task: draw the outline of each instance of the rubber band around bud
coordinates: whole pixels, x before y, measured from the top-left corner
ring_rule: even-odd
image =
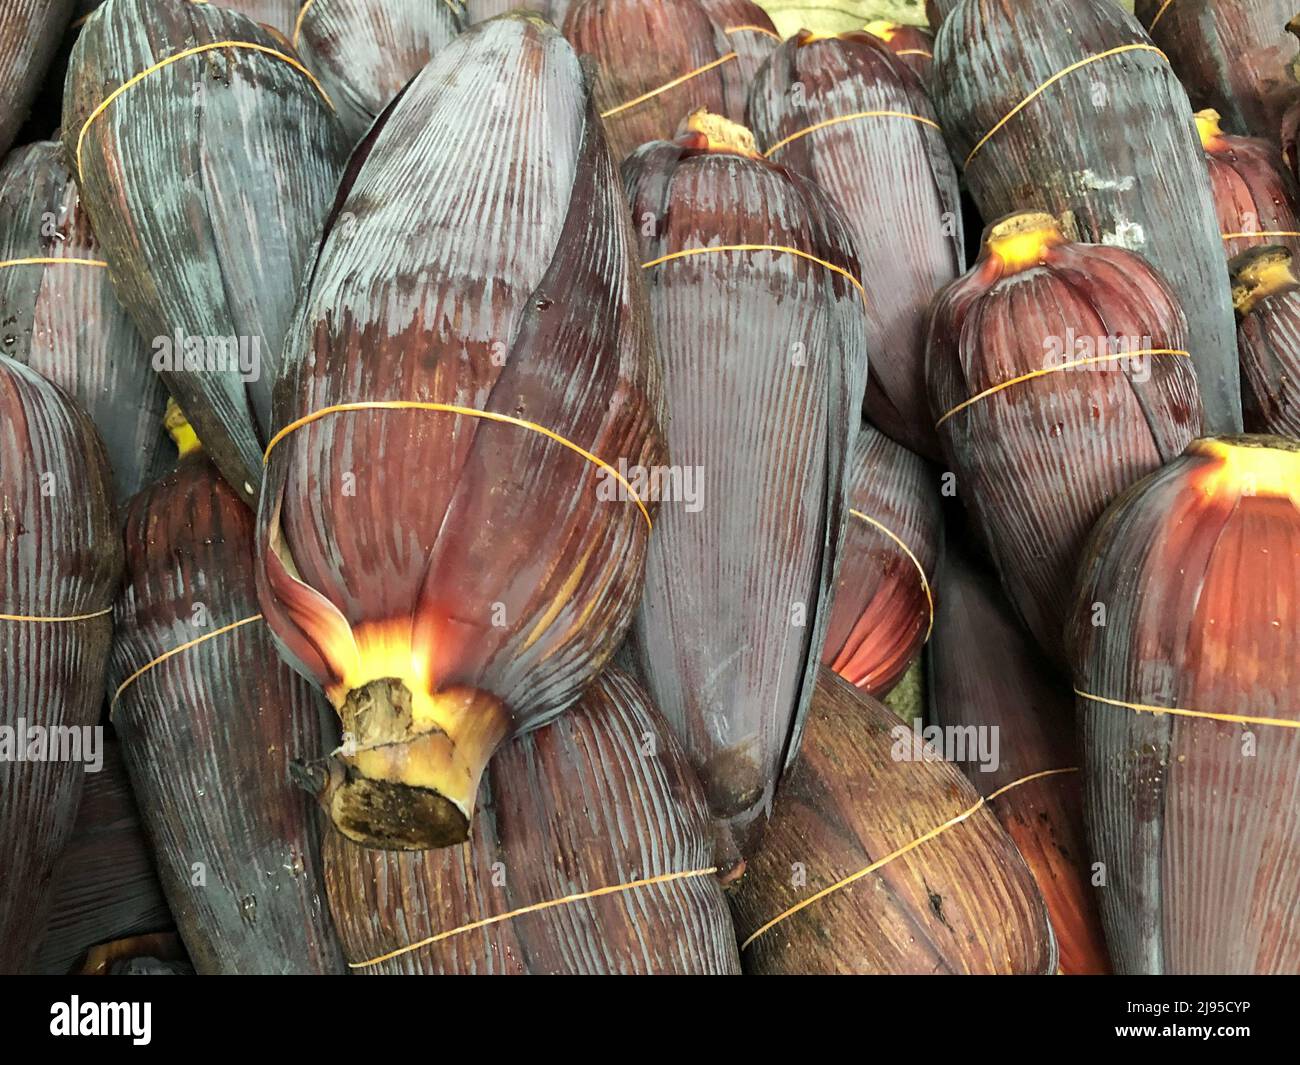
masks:
[[[1256,725],[1295,729],[1300,729],[1300,719],[1296,720],[1224,713],[1165,707],[1108,698],[1089,693],[1075,688],[1075,694],[1082,698],[1117,708],[1128,709],[1138,713],[1165,714],[1247,725]]]
[[[1136,43],[1117,47],[1091,56],[1072,64],[1043,82],[1014,107],[979,140],[963,162],[963,169],[968,166],[975,156],[989,140],[1034,100],[1054,84],[1074,72],[1091,64],[1120,54],[1137,51],[1149,51],[1158,55],[1168,63],[1168,58],[1162,50],[1151,44]]]
[[[816,123],[778,141],[763,153],[766,158],[770,158],[773,154],[792,142],[825,128],[845,122],[875,117],[892,118],[911,120],[931,127],[938,131],[943,132],[937,122],[927,117],[911,113],[891,110],[874,110],[852,113],[839,116]]]
[[[1164,2],[1158,10],[1147,28],[1149,32],[1153,31],[1156,26],[1160,21],[1166,12],[1171,6],[1174,0],[1164,0]]]
[[[4,621],[24,623],[75,623],[90,620],[111,614],[113,610],[112,606],[101,610],[83,614],[64,616],[41,616],[6,614],[0,614],[0,621]]]
[[[613,117],[676,87],[721,65],[738,58],[738,54],[732,51],[713,61],[668,82],[633,99],[602,112],[600,116],[603,119]]]
[[[788,254],[804,259],[842,276],[857,288],[865,305],[867,301],[864,285],[847,270],[835,264],[793,247],[761,244],[744,244],[740,245],[720,245],[686,249],[664,255],[642,264],[642,269],[649,269],[676,260],[699,255],[747,251],[767,251]]]
[[[619,483],[642,512],[648,531],[654,526],[646,505],[624,475],[609,463],[557,433],[541,425],[501,413],[443,403],[395,400],[391,401],[361,401],[328,406],[296,419],[277,432],[271,439],[264,452],[263,465],[268,463],[273,449],[284,439],[298,429],[333,414],[366,411],[427,411],[456,414],[511,425],[537,433],[564,446],[607,473]]]
[[[1221,234],[1222,239],[1227,240],[1249,238],[1299,237],[1300,237],[1300,231],[1254,231],[1249,232],[1225,233]]]
[[[317,78],[298,60],[272,47],[248,41],[227,40],[188,48],[161,60],[135,75],[108,95],[93,109],[81,128],[76,143],[75,160],[78,176],[82,171],[82,147],[88,131],[97,118],[101,116],[115,100],[150,75],[186,58],[215,50],[230,49],[251,51],[270,56],[288,64],[305,76],[315,88],[330,109],[335,110],[332,101]]]
[[[302,27],[306,14],[314,4],[316,0],[305,0],[300,9],[296,17],[291,37],[291,43],[296,49],[299,45]]]
[[[142,676],[169,659],[189,649],[229,632],[255,622],[263,620],[263,615],[259,613],[226,625],[183,643],[161,654],[132,673],[117,687],[110,702],[110,720],[113,711],[125,690]]]
[[[876,871],[968,819],[986,805],[1012,789],[1037,780],[1057,775],[1079,772],[1078,767],[1067,767],[1040,771],[1020,778],[979,799],[974,804],[945,822],[856,872],[819,891],[784,911],[763,925],[743,941],[740,948],[742,952],[749,948],[756,940],[783,921],[818,901],[850,885]]]
[[[915,567],[920,579],[927,602],[929,616],[924,643],[929,641],[932,632],[935,618],[934,603],[931,586],[924,569],[915,554],[900,537],[878,520],[856,509],[849,509],[850,514],[872,525],[892,540],[904,551]]]
[[[1175,357],[1190,358],[1190,352],[1179,349],[1141,349],[1133,351],[1079,359],[1023,374],[994,386],[985,389],[954,407],[941,417],[935,424],[936,429],[958,413],[981,400],[1022,383],[1052,374],[1084,366],[1120,361],[1138,356],[1165,355]]]
[[[711,867],[683,872],[665,874],[617,885],[576,893],[557,899],[520,908],[503,914],[469,923],[364,961],[347,963],[350,969],[366,968],[477,929],[512,920],[518,917],[556,907],[640,888],[716,874],[717,868]]]
[[[742,32],[756,32],[779,41],[782,39],[779,33],[757,24],[744,24],[735,26],[727,27],[723,30],[725,35]]]
[[[105,268],[109,265],[105,261],[71,257],[64,258],[56,257],[32,257],[0,261],[0,269],[5,269],[22,266],[35,265],[81,265],[96,268]]]

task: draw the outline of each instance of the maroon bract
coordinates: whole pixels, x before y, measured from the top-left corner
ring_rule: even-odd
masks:
[[[817,182],[830,195],[851,224],[865,284],[868,320],[867,347],[872,362],[865,401],[866,416],[878,429],[916,453],[937,459],[939,450],[927,409],[924,379],[925,314],[935,294],[962,272],[963,238],[957,176],[921,80],[880,39],[864,31],[823,38],[803,31],[780,46],[756,78],[749,101],[749,120],[765,156]]]
[[[1085,807],[1092,857],[1106,877],[1098,896],[1111,955],[1120,974],[1283,974],[1300,970],[1300,915],[1292,904],[1300,864],[1300,640],[1300,443],[1278,437],[1245,436],[1197,440],[1180,456],[1125,493],[1101,518],[1084,552],[1069,630],[1086,772]]]
[[[118,534],[111,476],[102,444],[88,416],[59,390],[31,369],[0,356],[0,512],[6,516],[0,528],[0,722],[5,727],[5,755],[0,760],[0,839],[4,839],[4,889],[0,894],[0,973],[25,970],[44,932],[51,874],[73,827],[86,769],[99,742],[89,734],[99,723],[112,630],[112,601],[121,577],[122,549]]]
[[[584,694],[577,705],[554,722],[507,744],[492,761],[467,846],[419,853],[385,852],[362,847],[331,831],[326,846],[328,897],[353,971],[362,974],[738,974],[734,927],[713,867],[716,862],[700,786],[670,728],[629,676],[611,667]]]
[[[1222,240],[1201,148],[1189,112],[1186,93],[1163,57],[1132,18],[1114,0],[1041,0],[1035,3],[1000,0],[965,0],[944,23],[937,39],[931,86],[945,134],[983,217],[991,220],[1015,211],[1040,210],[1063,220],[1077,240],[1126,248],[1140,254],[1168,283],[1186,316],[1207,429],[1214,432],[1238,432],[1241,427],[1240,376]]]
[[[642,143],[670,138],[689,114],[701,108],[743,122],[750,61],[741,62],[742,48],[749,57],[753,41],[735,47],[726,33],[724,6],[699,0],[574,0],[564,21],[564,33],[581,55],[590,57],[597,66],[593,94],[616,159],[621,160]]]
[[[627,474],[662,465],[661,396],[626,203],[578,57],[556,30],[536,16],[515,13],[475,25],[438,53],[356,151],[289,336],[259,521],[260,594],[266,618],[289,659],[328,694],[347,734],[331,766],[328,803],[335,823],[349,838],[374,845],[416,849],[464,841],[480,778],[493,751],[509,734],[541,725],[574,701],[618,647],[639,597],[654,504]]]
[[[1273,434],[1300,439],[1300,283],[1295,275],[1292,251],[1281,246],[1267,245],[1242,253],[1231,262],[1234,302],[1238,316],[1238,330],[1243,379],[1243,401],[1247,425],[1251,432]]]
[[[847,487],[849,513],[839,573],[822,660],[845,680],[881,699],[899,682],[929,637],[937,613],[933,582],[943,537],[938,473],[924,461],[863,422],[849,462]]]
[[[291,765],[316,758],[322,746],[323,699],[281,660],[257,607],[254,573],[254,514],[224,482],[175,408],[168,417],[183,452],[176,469],[129,503],[125,526],[127,580],[114,612],[117,630],[110,672],[112,720],[151,841],[163,888],[189,954],[200,974],[296,974],[341,972],[343,962],[324,906],[317,819],[312,798],[292,781]]]
[[[862,294],[849,229],[831,203],[810,181],[758,156],[748,131],[717,116],[694,115],[680,138],[642,146],[622,168],[638,232],[671,417],[666,427],[674,469],[694,487],[663,501],[634,632],[636,659],[654,700],[682,736],[718,822],[724,862],[749,853],[761,831],[783,763],[797,747],[800,721],[811,696],[842,536],[846,463],[858,423],[864,372]]]
[[[1056,971],[1056,949],[1045,906],[1025,861],[969,782],[936,751],[915,739],[913,728],[880,703],[823,668],[809,715],[802,751],[784,779],[764,846],[750,862],[733,898],[746,974],[1050,974]]]
[[[1284,163],[1275,144],[1260,138],[1232,136],[1221,131],[1218,113],[1208,109],[1195,116],[1210,176],[1213,195],[1226,253],[1230,257],[1251,247],[1263,244],[1282,244],[1294,251],[1300,250],[1300,190]]]
[[[1177,455],[1201,430],[1201,412],[1186,320],[1167,283],[1138,256],[1121,248],[1069,242],[1051,216],[1030,212],[1006,218],[987,228],[983,250],[973,269],[937,298],[931,323],[927,363],[931,404],[948,462],[957,475],[957,494],[978,523],[1009,596],[1032,634],[1059,664],[1065,664],[1062,632],[1080,548],[1105,506],[1128,486]]]
[[[1286,20],[1296,12],[1293,4],[1276,0],[1236,0],[1229,4],[1208,0],[1136,0],[1135,13],[1155,44],[1168,55],[1196,110],[1212,108],[1221,113],[1233,134],[1247,134],[1274,142],[1278,137],[1282,116],[1294,93],[1295,86],[1286,69],[1297,57],[1297,42],[1287,34]]]

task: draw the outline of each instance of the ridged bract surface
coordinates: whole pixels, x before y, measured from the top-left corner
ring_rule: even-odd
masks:
[[[614,158],[619,161],[643,143],[671,137],[689,114],[701,107],[739,122],[743,120],[747,85],[738,52],[704,1],[696,0],[573,0],[563,23],[564,33],[581,55],[591,57],[597,69],[593,90],[597,110],[601,112]],[[735,59],[718,62],[734,52]]]
[[[939,429],[945,454],[957,477],[957,494],[978,523],[1009,596],[1032,634],[1058,663],[1065,664],[1062,634],[1080,550],[1095,520],[1122,490],[1176,455],[1201,431],[1201,410],[1192,363],[1204,340],[1190,330],[1169,286],[1138,255],[1120,248],[1064,242],[1046,249],[1038,262],[1016,265],[987,244],[974,269],[937,298],[931,324],[927,365],[932,411],[937,419],[954,410]],[[986,391],[1033,373],[1041,374],[975,399]],[[1191,357],[1139,353],[1159,350],[1191,351]]]
[[[433,402],[469,408],[470,415],[428,409],[346,412],[304,424],[273,450],[260,512],[263,607],[286,653],[341,706],[348,692],[386,677],[399,677],[419,701],[458,685],[487,692],[505,704],[512,728],[533,728],[574,701],[616,648],[629,622],[641,584],[649,526],[635,499],[605,470],[538,430],[472,416],[478,410],[513,418],[564,438],[614,466],[653,466],[662,461],[659,387],[625,201],[575,54],[556,30],[529,16],[516,14],[474,26],[439,53],[357,154],[290,339],[291,361],[279,395],[280,426],[335,404],[357,401]]]
[[[756,79],[749,102],[749,120],[760,146],[776,161],[816,181],[840,207],[851,224],[867,290],[868,346],[872,358],[865,405],[867,417],[883,432],[918,453],[938,458],[938,446],[928,414],[924,378],[925,313],[935,293],[961,273],[963,241],[957,177],[939,129],[915,119],[936,120],[920,79],[880,39],[863,32],[816,40],[805,32],[783,43]],[[832,123],[782,145],[786,140],[826,121]],[[890,111],[839,121],[849,115]]]
[[[305,62],[320,79],[334,103],[345,131],[353,141],[359,140],[380,113],[401,90],[462,28],[464,16],[453,0],[395,4],[385,0],[314,0],[297,23],[294,42]]]
[[[638,665],[656,703],[682,736],[725,837],[724,862],[752,848],[770,806],[777,775],[796,746],[822,646],[845,517],[843,487],[848,453],[856,433],[866,365],[861,295],[854,285],[825,266],[783,251],[759,250],[690,255],[649,268],[650,301],[671,415],[668,446],[675,468],[696,479],[695,499],[676,498],[662,504],[634,632]],[[763,245],[796,249],[859,276],[850,235],[839,213],[810,182],[766,161],[729,152],[696,149],[690,137],[643,147],[623,165],[644,262],[681,251],[716,246]]]
[[[290,780],[289,763],[316,757],[321,749],[322,700],[279,659],[265,624],[259,620],[214,636],[215,631],[257,614],[252,566],[254,518],[203,454],[191,454],[170,475],[132,500],[125,525],[128,581],[116,608],[117,631],[110,674],[112,692],[160,655],[177,652],[131,679],[113,706],[112,715],[172,913],[197,971],[204,974],[340,972],[343,967],[324,902],[314,803]]]
[[[101,771],[87,774],[72,835],[51,879],[50,917],[34,965],[34,971],[57,976],[71,972],[90,946],[171,927],[173,923],[158,880],[154,862],[117,741],[105,741]]]
[[[1163,58],[1151,50],[1116,53],[1071,72],[1045,89],[993,134],[965,166],[965,179],[984,217],[990,220],[1013,210],[1042,209],[1064,219],[1078,240],[1121,246],[1142,254],[1168,281],[1187,316],[1207,429],[1218,433],[1241,430],[1239,372],[1223,250],[1207,176],[1185,92]],[[1122,46],[1151,43],[1135,20],[1111,0],[965,0],[945,22],[937,40],[932,86],[942,125],[959,162],[1039,87],[1074,64]]]
[[[0,268],[0,352],[31,367],[75,399],[92,417],[109,453],[118,500],[129,498],[160,471],[168,446],[162,423],[166,392],[151,364],[151,352],[117,299],[106,268],[76,262],[16,264]],[[44,258],[104,261],[59,144],[41,142],[14,151],[0,167],[0,262]]]
[[[103,447],[89,418],[64,394],[27,367],[0,356],[0,613],[16,617],[73,617],[96,614],[87,620],[59,622],[0,620],[0,722],[9,734],[9,750],[0,762],[0,861],[5,883],[0,895],[0,973],[24,970],[45,928],[51,873],[73,827],[88,753],[80,729],[98,724],[113,621],[108,613],[122,573],[122,552],[116,529],[111,476]],[[30,761],[17,759],[20,726],[29,737],[31,728],[76,728],[76,746],[66,733],[59,740],[59,756]]]
[[[1300,285],[1293,280],[1281,288],[1259,299],[1248,312],[1239,319],[1238,330],[1243,376],[1243,401],[1247,426],[1251,432],[1269,433],[1300,439]]]
[[[1276,141],[1218,133],[1203,139],[1206,160],[1225,253],[1230,257],[1251,247],[1269,244],[1281,244],[1300,254],[1300,191],[1293,176],[1285,167]]]
[[[173,365],[163,376],[220,469],[246,500],[255,499],[270,416],[271,392],[295,300],[343,166],[348,141],[328,104],[306,76],[281,58],[244,48],[224,48],[186,56],[153,72],[118,97],[86,127],[94,111],[120,86],[160,61],[189,48],[233,40],[285,52],[285,42],[238,13],[182,0],[109,0],[86,23],[74,48],[65,91],[63,131],[65,151],[75,164],[81,138],[79,185],[121,300],[150,346],[163,337]],[[209,361],[185,368],[186,339]],[[231,351],[242,345],[248,356],[243,373]]]
[[[571,711],[548,726],[507,744],[494,760],[469,842],[457,848],[411,855],[365,849],[332,832],[325,846],[330,902],[351,963],[360,962],[470,923],[572,895],[653,877],[712,868],[714,858],[703,797],[678,741],[630,676],[610,667]],[[395,974],[548,973],[573,974],[731,974],[739,971],[734,932],[721,889],[713,875],[700,875],[569,903],[465,932],[357,972]]]
[[[247,16],[254,21],[268,26],[277,31],[286,38],[291,38],[297,17],[306,0],[207,0],[215,6],[229,9]],[[313,0],[318,4],[320,0]]]
[[[926,13],[930,27],[937,32],[945,20],[959,4],[962,0],[925,0]]]
[[[847,488],[849,509],[839,575],[821,660],[849,682],[882,699],[902,677],[930,634],[934,580],[942,539],[942,516],[937,473],[918,457],[863,422],[849,461]]]
[[[933,63],[934,35],[919,27],[890,23],[873,23],[868,25],[868,30],[884,41],[893,53],[897,56],[924,81],[928,79]]]
[[[716,25],[720,27],[731,49],[737,53],[736,63],[740,70],[742,82],[746,89],[750,86],[757,71],[780,43],[781,38],[767,12],[751,0],[700,0],[701,5]]]
[[[1061,971],[1065,974],[1104,974],[1110,971],[1088,852],[1082,812],[1082,768],[1076,742],[1073,698],[1068,682],[1045,668],[1035,644],[1017,623],[993,575],[949,537],[938,586],[942,603],[928,655],[930,724],[964,730],[967,754],[959,766],[980,794],[986,796],[1033,773],[1061,769],[1076,770],[1024,783],[992,800],[991,808],[1029,866],[1044,898],[1059,947]],[[981,759],[980,742],[995,753],[994,759]]]
[[[1184,85],[1195,109],[1212,107],[1222,114],[1231,132],[1277,140],[1283,114],[1297,87],[1287,73],[1287,65],[1296,57],[1297,41],[1286,30],[1286,23],[1298,12],[1292,0],[1236,0],[1226,4],[1216,0],[1138,0],[1135,6],[1137,18],[1149,31],[1154,43],[1164,51]]]
[[[275,30],[287,39],[291,38],[297,17],[307,0],[196,0],[198,2],[240,13]],[[78,7],[85,14],[103,5],[106,0],[78,0]],[[321,0],[310,0],[315,4]]]
[[[964,820],[856,881],[791,914],[755,939],[741,957],[750,974],[813,974],[1053,973],[1057,958],[1046,909],[1025,863],[988,808],[980,808]],[[979,796],[958,770],[911,739],[911,729],[880,703],[822,669],[800,756],[784,780],[766,840],[732,896],[741,942],[789,908],[909,844],[977,804]]]
[[[0,159],[6,154],[25,121],[64,33],[73,15],[73,0],[6,0],[0,11],[0,143]]]
[[[1254,458],[1265,444],[1294,449],[1300,445],[1274,437],[1249,437],[1226,458],[1205,441],[1136,486],[1107,511],[1083,556],[1072,634],[1076,687],[1091,695],[1145,705],[1300,722],[1300,452],[1277,450],[1278,459]],[[1144,713],[1079,698],[1086,771],[1085,808],[1093,859],[1105,867],[1106,883],[1099,896],[1111,956],[1120,973],[1295,974],[1300,966],[1300,729]]]
[[[520,8],[540,13],[558,28],[563,26],[566,13],[574,0],[539,0],[522,6],[517,0],[437,0],[453,6],[459,10],[466,25],[477,23]]]

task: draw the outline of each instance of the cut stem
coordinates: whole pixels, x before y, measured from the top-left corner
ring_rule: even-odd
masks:
[[[412,712],[413,698],[410,689],[399,679],[383,677],[349,692],[339,710],[346,742],[333,754],[334,768],[322,799],[340,833],[362,845],[384,849],[417,850],[450,846],[467,840],[480,781],[489,759],[510,728],[505,706],[491,694],[471,688],[453,688],[432,696],[433,720],[417,724]]]
[[[1066,242],[1058,221],[1046,212],[1020,212],[1006,217],[988,227],[985,243],[987,253],[1001,261],[1006,272],[1015,273],[1040,264],[1045,260],[1050,249]]]
[[[691,113],[684,122],[680,133],[692,136],[692,147],[697,150],[738,154],[752,158],[760,158],[753,133],[745,126],[702,108]]]
[[[1233,259],[1230,265],[1233,305],[1239,316],[1246,317],[1261,300],[1281,292],[1294,289],[1298,282],[1292,270],[1292,254],[1286,247],[1275,245],[1265,245],[1250,249]]]

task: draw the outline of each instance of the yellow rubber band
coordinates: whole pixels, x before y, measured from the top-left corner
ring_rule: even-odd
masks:
[[[757,24],[744,24],[725,28],[723,32],[727,35],[744,31],[755,32],[768,36],[779,41],[782,39],[779,33]]]
[[[1157,355],[1165,355],[1190,358],[1189,352],[1179,349],[1141,349],[1134,351],[1072,360],[1062,364],[1026,373],[986,389],[954,407],[940,418],[935,424],[936,429],[958,413],[981,400],[1018,384],[1055,373],[1083,366],[1123,360],[1136,356]]]
[[[292,33],[291,42],[295,49],[298,47],[300,38],[302,25],[307,12],[313,5],[316,0],[305,0],[300,9],[296,18]]]
[[[663,85],[644,94],[601,113],[600,117],[604,119],[617,115],[704,73],[737,58],[737,54],[733,51],[716,60],[687,73]]]
[[[102,610],[83,614],[67,616],[36,616],[0,614],[0,621],[43,623],[74,623],[89,620],[107,615],[112,613],[113,607],[110,606]]]
[[[104,261],[70,257],[66,258],[52,257],[34,257],[0,261],[0,269],[29,265],[59,265],[63,264],[80,265],[101,268],[106,268],[108,264]]]
[[[929,619],[924,643],[928,641],[932,633],[934,621],[934,602],[931,587],[925,572],[917,557],[902,539],[882,523],[876,519],[856,509],[850,509],[849,513],[854,516],[871,524],[892,540],[904,551],[915,567],[919,576],[927,601],[929,613]]]
[[[1116,47],[1076,62],[1048,79],[1036,88],[985,134],[970,152],[963,163],[963,168],[967,167],[975,156],[990,139],[1036,98],[1054,84],[1070,74],[1092,63],[1120,54],[1133,51],[1152,51],[1168,62],[1167,56],[1158,48],[1153,45],[1137,43]]]
[[[1152,31],[1159,22],[1167,10],[1172,4],[1174,0],[1165,0],[1153,18],[1148,28],[1148,32]]]
[[[1221,713],[1158,706],[1111,699],[1095,695],[1076,688],[1074,693],[1082,698],[1116,707],[1129,709],[1136,712],[1158,714],[1167,714],[1249,725],[1260,725],[1295,729],[1300,728],[1300,720],[1293,720]]]
[[[188,649],[243,626],[262,620],[264,616],[259,613],[226,625],[181,644],[174,648],[165,652],[135,671],[118,686],[110,702],[110,713],[127,687],[128,687],[140,677],[162,663]]]
[[[544,426],[505,414],[448,404],[417,401],[362,401],[328,406],[292,421],[273,436],[265,449],[263,461],[265,467],[274,447],[283,439],[299,428],[333,414],[369,410],[405,411],[420,410],[458,414],[528,429],[561,444],[611,475],[619,482],[642,512],[648,529],[652,529],[653,523],[645,503],[635,491],[624,475],[604,460]]]
[[[1247,238],[1272,237],[1300,237],[1300,232],[1294,231],[1257,231],[1254,232],[1225,233],[1221,235],[1224,240]]]
[[[927,58],[933,59],[932,52],[922,49],[904,49],[894,53],[898,56],[918,55]]]
[[[934,121],[927,117],[905,112],[889,110],[875,110],[851,113],[822,121],[808,127],[779,141],[766,150],[763,154],[765,158],[770,158],[774,153],[792,142],[824,128],[845,122],[874,117],[899,118],[915,121],[941,131],[941,127]]]
[[[821,266],[844,277],[857,288],[865,304],[866,302],[865,289],[861,281],[844,268],[793,247],[761,244],[745,244],[741,245],[723,245],[686,249],[665,255],[642,264],[642,269],[648,269],[671,261],[696,255],[740,251],[769,251],[794,255]]]
[[[716,874],[716,867],[685,872],[665,874],[614,886],[601,888],[569,895],[562,898],[528,906],[499,915],[472,922],[367,960],[348,964],[351,969],[365,968],[479,928],[511,920],[517,917],[576,902],[622,892],[638,888]]]
[[[335,105],[314,75],[297,60],[276,49],[253,42],[227,40],[188,48],[157,62],[134,76],[111,93],[92,111],[80,130],[77,140],[75,156],[77,171],[80,176],[83,143],[90,126],[120,96],[151,74],[188,57],[215,50],[227,48],[252,51],[268,55],[287,63],[305,76],[313,85],[332,111]]]
[[[1078,766],[1041,771],[1025,776],[998,789],[986,797],[982,797],[970,807],[942,824],[855,873],[848,876],[789,908],[762,926],[745,940],[740,947],[742,952],[761,936],[782,921],[827,896],[863,878],[936,837],[975,814],[987,803],[996,799],[1007,791],[1039,779],[1056,775],[1078,772]]]

